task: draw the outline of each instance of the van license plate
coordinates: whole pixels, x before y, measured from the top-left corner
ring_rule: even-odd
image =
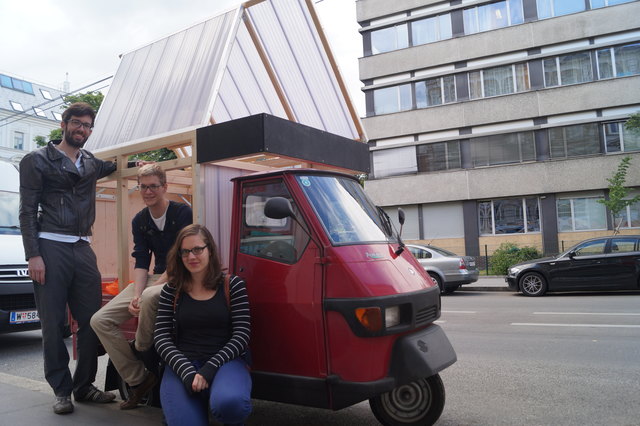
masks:
[[[16,311],[10,312],[10,318],[9,323],[14,324],[31,323],[40,321],[39,320],[38,310],[33,310],[29,311]]]

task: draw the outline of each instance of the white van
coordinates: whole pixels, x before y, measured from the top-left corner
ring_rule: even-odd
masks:
[[[40,323],[34,297],[33,283],[28,274],[28,267],[25,257],[18,220],[20,198],[19,193],[19,174],[17,166],[5,160],[0,160],[0,333],[4,333],[40,329]]]

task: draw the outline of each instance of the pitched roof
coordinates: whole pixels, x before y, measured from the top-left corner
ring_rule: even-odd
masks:
[[[266,113],[352,139],[365,141],[364,132],[321,28],[311,0],[251,0],[222,14],[124,55],[109,91],[100,109],[93,134],[86,145],[90,149],[106,148],[161,134],[223,122],[260,113]]]

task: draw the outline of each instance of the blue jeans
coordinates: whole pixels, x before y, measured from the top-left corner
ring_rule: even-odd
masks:
[[[247,364],[243,359],[237,358],[223,365],[217,372],[209,388],[201,392],[189,394],[179,377],[166,365],[160,389],[161,403],[168,426],[181,425],[189,426],[208,425],[208,406],[213,416],[217,421],[226,425],[241,425],[249,415],[252,409],[250,397],[252,384]],[[194,366],[198,369],[204,363],[193,361]]]

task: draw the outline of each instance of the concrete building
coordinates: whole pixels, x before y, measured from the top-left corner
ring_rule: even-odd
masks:
[[[630,115],[640,110],[640,1],[624,0],[397,0],[358,0],[356,4],[365,55],[360,60],[360,75],[366,96],[367,116],[363,121],[370,143],[372,171],[365,186],[368,194],[394,218],[397,206],[406,210],[405,239],[429,242],[462,254],[479,255],[490,254],[504,241],[533,246],[546,253],[557,253],[584,239],[611,233],[614,225],[611,215],[598,200],[608,196],[607,181],[625,155],[633,157],[626,185],[640,189],[640,137],[623,128]],[[626,209],[622,218],[622,233],[640,233],[640,202]]]
[[[66,94],[58,90],[4,74],[0,74],[0,157],[17,162],[28,152],[38,147],[33,139],[37,136],[41,136],[47,139],[51,130],[60,127],[62,98]]]

